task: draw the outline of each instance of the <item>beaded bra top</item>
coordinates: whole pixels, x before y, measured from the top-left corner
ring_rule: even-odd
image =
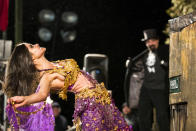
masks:
[[[60,90],[58,94],[60,95],[58,96],[64,100],[68,99],[67,98],[67,93],[68,87],[72,86],[76,81],[77,79],[78,73],[79,75],[80,70],[79,66],[78,66],[76,61],[73,59],[67,59],[63,60],[60,60],[52,62],[57,65],[56,67],[50,70],[46,71],[48,73],[58,73],[64,76],[65,78],[64,87]]]

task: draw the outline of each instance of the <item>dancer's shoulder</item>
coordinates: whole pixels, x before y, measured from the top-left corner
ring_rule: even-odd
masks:
[[[77,65],[77,61],[75,59],[69,58],[71,59],[65,59],[61,60],[53,61],[53,63],[56,63],[64,65],[68,64],[71,65],[69,64],[73,65]]]
[[[52,72],[60,72],[58,73],[63,72],[60,74],[65,73],[67,74],[68,72],[70,74],[72,72],[76,72],[80,71],[80,69],[77,63],[74,59],[63,59],[65,60],[61,60],[53,61],[54,65],[55,63],[56,69],[55,67],[52,71],[48,71],[51,73]]]

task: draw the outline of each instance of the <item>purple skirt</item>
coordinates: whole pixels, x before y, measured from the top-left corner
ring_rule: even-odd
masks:
[[[15,131],[23,130],[26,131],[54,131],[54,127],[55,123],[53,112],[51,105],[51,101],[48,96],[46,101],[33,104],[28,106],[20,107],[16,109],[15,109],[11,103],[6,106],[6,114],[8,119],[11,126],[11,129]],[[37,93],[41,87],[39,85],[36,91]]]
[[[96,87],[91,88],[87,88],[84,90],[80,92],[75,94],[76,98],[75,99],[75,109],[73,117],[74,117],[74,122],[78,131],[80,129],[83,131],[111,131],[109,130],[116,131],[132,131],[132,127],[127,125],[127,124],[122,114],[115,105],[111,98],[110,94],[108,92],[103,85],[97,83]]]
[[[132,131],[132,127],[131,126],[129,127],[125,121],[122,114],[114,104],[113,102],[110,104],[103,105],[100,103],[96,103],[94,99],[95,98],[89,98],[85,99],[78,99],[75,104],[75,111],[73,116],[77,122],[78,117],[80,118],[81,124],[81,129],[85,131],[111,131],[109,130],[116,131]]]
[[[6,113],[12,130],[17,131],[21,130],[30,131],[54,131],[54,125],[55,123],[52,109],[51,104],[44,104],[44,102],[39,102],[41,103],[36,103],[36,104],[24,107],[17,108],[17,110],[15,110],[11,104],[8,104],[6,108]]]

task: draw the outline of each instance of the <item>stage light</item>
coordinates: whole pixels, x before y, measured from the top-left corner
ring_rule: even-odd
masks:
[[[64,23],[64,24],[68,25],[66,24],[70,25],[74,25],[77,24],[78,20],[78,17],[76,13],[72,12],[64,12],[61,17],[61,19]]]
[[[41,40],[45,42],[49,42],[50,41],[52,37],[52,33],[49,29],[45,28],[40,28],[38,32],[38,35]]]
[[[60,33],[62,38],[65,43],[74,41],[76,38],[76,31],[67,31],[61,30]]]
[[[55,53],[53,52],[55,52],[54,50],[56,43],[57,40],[59,44],[60,43],[69,43],[75,41],[76,37],[77,37],[77,33],[75,29],[75,25],[77,24],[78,20],[78,15],[75,13],[71,11],[62,11],[58,9],[54,10],[54,11],[47,9],[43,9],[38,13],[40,25],[40,29],[38,29],[38,36],[40,40],[42,43],[47,42],[51,42],[46,44],[52,44],[51,47],[53,51],[51,51],[53,56]]]
[[[45,9],[44,9],[40,11],[39,16],[39,21],[42,23],[50,23],[54,21],[55,19],[55,13],[53,11]]]

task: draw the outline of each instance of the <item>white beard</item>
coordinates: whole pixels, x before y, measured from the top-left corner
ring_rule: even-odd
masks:
[[[155,73],[155,67],[154,66],[156,62],[156,57],[154,53],[150,51],[148,55],[146,63],[148,71],[149,73],[153,72],[151,73]]]

